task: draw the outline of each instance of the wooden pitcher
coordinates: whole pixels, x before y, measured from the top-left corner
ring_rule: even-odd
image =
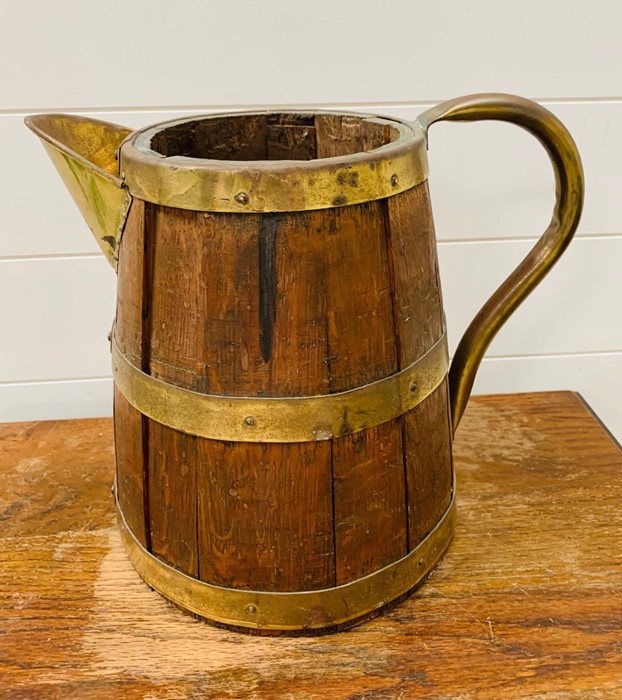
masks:
[[[563,252],[578,225],[584,192],[581,164],[571,136],[553,115],[533,102],[508,95],[477,95],[443,103],[412,123],[384,117],[323,112],[261,112],[191,117],[136,131],[72,115],[30,116],[28,126],[39,135],[118,276],[117,312],[111,340],[115,387],[116,495],[120,526],[132,563],[147,583],[182,608],[214,623],[249,631],[303,634],[332,631],[368,618],[412,591],[438,562],[452,538],[454,494],[451,443],[483,355],[495,333]],[[441,120],[497,119],[513,122],[534,133],[549,153],[557,181],[557,196],[552,223],[525,260],[484,306],[462,339],[449,370],[434,232],[427,185],[427,129],[433,122]]]

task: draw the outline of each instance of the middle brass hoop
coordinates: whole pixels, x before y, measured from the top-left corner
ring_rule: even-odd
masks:
[[[446,334],[442,336],[426,354],[401,371],[375,382],[350,390],[332,394],[296,397],[239,397],[203,394],[170,384],[145,373],[130,363],[117,346],[113,332],[112,341],[112,363],[115,384],[128,401],[141,413],[158,422],[185,433],[223,441],[278,443],[321,441],[356,433],[398,417],[418,405],[440,385],[447,373],[449,361]]]

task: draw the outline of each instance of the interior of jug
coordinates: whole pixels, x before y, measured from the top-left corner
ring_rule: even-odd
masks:
[[[231,115],[192,119],[166,127],[154,134],[149,145],[154,152],[167,157],[180,156],[201,159],[233,161],[283,160],[310,160],[368,152],[398,140],[401,132],[387,120],[363,115],[319,113],[294,113],[280,112]]]

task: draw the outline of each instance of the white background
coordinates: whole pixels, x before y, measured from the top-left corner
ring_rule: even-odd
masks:
[[[565,0],[393,2],[318,0],[306,4],[284,0],[253,2],[136,0],[129,2],[78,0],[19,3],[0,0],[3,33],[0,45],[0,309],[0,421],[110,415],[111,387],[107,335],[114,313],[115,279],[36,138],[22,124],[25,114],[43,111],[77,112],[136,128],[186,113],[272,106],[343,108],[412,118],[436,101],[478,91],[512,92],[537,99],[559,116],[571,130],[583,156],[587,185],[584,215],[577,238],[557,267],[501,331],[482,365],[475,388],[477,393],[570,389],[580,391],[616,435],[622,438],[622,85],[622,6],[613,0],[582,3]],[[448,322],[452,348],[481,304],[524,255],[548,222],[553,201],[553,177],[542,147],[515,126],[490,123],[434,126],[430,135],[430,177]]]

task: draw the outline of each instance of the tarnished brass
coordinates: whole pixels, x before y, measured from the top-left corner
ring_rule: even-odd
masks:
[[[583,204],[584,186],[582,165],[575,143],[566,128],[551,112],[534,102],[513,95],[495,94],[479,94],[460,98],[443,103],[423,113],[417,120],[426,132],[433,123],[444,120],[459,121],[492,120],[506,121],[519,125],[535,136],[545,148],[553,165],[556,185],[556,199],[551,223],[528,255],[485,304],[471,323],[460,342],[453,358],[449,374],[453,430],[456,430],[469,398],[477,370],[490,343],[503,324],[544,277],[568,246],[578,226]]]
[[[186,122],[206,120],[211,117],[196,117],[165,123],[137,132],[123,144],[120,154],[121,174],[132,195],[143,200],[167,206],[198,211],[249,213],[310,210],[344,206],[384,198],[409,189],[427,179],[428,169],[424,134],[420,128],[409,123],[366,115],[348,114],[370,121],[390,125],[399,135],[396,140],[370,151],[341,156],[306,160],[223,161],[177,156],[165,157],[150,148],[153,138],[164,129],[179,126]],[[229,115],[215,115],[219,118],[257,114],[237,112]]]
[[[149,127],[134,133],[115,125],[67,115],[40,115],[27,119],[27,124],[42,140],[109,261],[116,267],[117,250],[132,197],[160,205],[200,212],[227,212],[241,215],[268,212],[290,212],[348,206],[397,195],[427,180],[427,145],[428,128],[437,121],[503,120],[528,129],[544,146],[552,160],[556,183],[556,201],[551,223],[533,249],[478,313],[458,346],[449,373],[453,431],[457,427],[468,400],[483,355],[498,330],[562,254],[577,229],[583,202],[583,173],[576,147],[569,133],[549,111],[528,100],[509,95],[483,94],[452,100],[425,112],[413,123],[387,118],[353,114],[328,117],[331,113],[292,113],[292,131],[272,133],[272,124],[289,127],[289,114],[276,113],[246,122],[260,124],[246,141],[233,120],[246,113],[193,117]],[[332,440],[376,426],[402,415],[426,399],[447,378],[448,354],[445,334],[421,359],[395,374],[368,385],[335,394],[297,397],[239,397],[206,395],[161,381],[133,366],[117,347],[113,332],[111,343],[115,384],[133,407],[149,418],[184,433],[227,442],[287,443]],[[285,631],[326,630],[351,624],[412,590],[434,567],[451,541],[454,521],[453,489],[450,506],[429,535],[409,554],[393,564],[350,583],[319,591],[263,592],[219,587],[190,577],[148,552],[131,533],[117,501],[121,533],[133,564],[145,581],[180,607],[215,622],[242,628]],[[309,160],[270,160],[267,154],[288,154],[293,137],[302,139],[294,153]],[[145,258],[136,272],[140,279],[154,278]],[[326,158],[313,156],[349,150],[357,152]],[[148,464],[139,459],[139,469],[153,469],[151,449]],[[224,149],[213,148],[222,135],[227,140]],[[234,160],[255,154],[260,160]],[[441,420],[434,430],[449,430]],[[449,468],[448,455],[438,467]],[[330,131],[331,118],[339,128]],[[211,159],[215,154],[232,160]],[[136,507],[145,507],[140,495]],[[243,535],[261,538],[261,532]],[[430,311],[424,303],[421,314]]]
[[[25,123],[40,139],[108,261],[116,270],[118,246],[131,201],[131,196],[118,175],[118,164],[115,158],[115,153],[124,139],[131,133],[129,129],[105,122],[78,116],[57,114],[42,114],[26,118]]]
[[[140,412],[158,422],[186,433],[213,439],[230,441],[283,443],[326,440],[358,432],[395,418],[415,407],[436,389],[447,374],[448,360],[447,344],[445,335],[422,357],[403,370],[386,378],[354,389],[333,394],[298,397],[237,397],[201,394],[165,382],[144,373],[125,358],[116,344],[113,332],[112,347],[113,376],[116,386],[130,403]]]
[[[352,623],[414,589],[433,569],[447,548],[453,535],[455,519],[454,499],[453,495],[450,505],[436,526],[422,542],[403,558],[369,575],[346,584],[323,590],[292,592],[267,592],[226,588],[199,581],[170,566],[147,551],[134,536],[127,524],[117,499],[118,521],[124,543],[134,567],[147,584],[183,609],[212,621],[236,627],[278,631],[316,630]]]

